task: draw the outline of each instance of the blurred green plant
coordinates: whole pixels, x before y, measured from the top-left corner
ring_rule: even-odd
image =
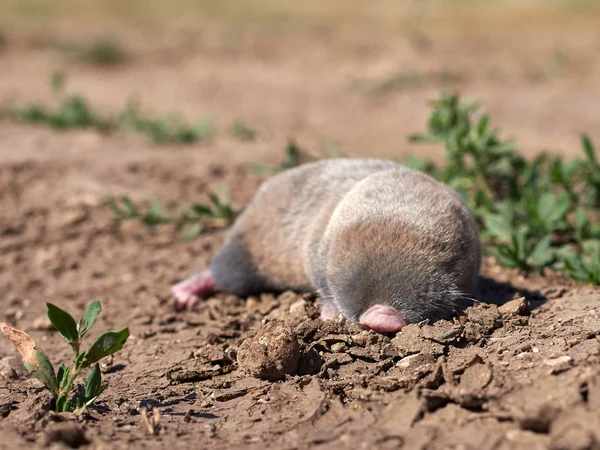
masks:
[[[256,132],[248,126],[243,122],[239,120],[235,120],[229,128],[229,132],[231,136],[238,139],[242,141],[250,141],[256,139]]]
[[[196,123],[189,123],[174,117],[150,117],[142,113],[138,103],[130,100],[115,117],[104,116],[95,110],[81,95],[64,94],[65,78],[63,73],[57,72],[50,78],[50,88],[59,101],[59,106],[52,108],[36,103],[14,106],[2,114],[15,121],[29,123],[42,124],[58,130],[63,130],[79,128],[93,128],[101,132],[130,131],[147,136],[150,141],[156,144],[190,144],[210,138],[214,134],[215,128],[213,122],[210,118],[205,119]]]
[[[79,50],[77,57],[78,60],[97,66],[115,66],[125,63],[130,57],[128,53],[116,39],[112,38],[103,38],[94,42],[87,48]]]
[[[98,363],[102,358],[115,353],[121,349],[129,336],[129,328],[124,328],[117,331],[108,331],[99,336],[93,344],[85,351],[81,351],[81,344],[83,339],[93,326],[102,310],[100,302],[94,301],[87,308],[82,318],[77,321],[66,311],[51,303],[47,303],[47,316],[54,327],[58,332],[71,346],[73,353],[72,365],[68,366],[62,363],[56,371],[45,352],[38,347],[32,337],[25,332],[12,327],[5,323],[0,321],[0,329],[5,335],[16,347],[22,358],[25,368],[35,376],[53,394],[55,401],[55,409],[59,412],[69,412],[73,411],[80,414],[97,399],[107,386],[102,383],[102,376]],[[86,377],[85,384],[77,384],[73,390],[74,383],[83,370],[93,366]]]
[[[285,149],[285,153],[284,160],[281,166],[277,167],[269,167],[261,165],[254,165],[254,171],[259,174],[263,174],[272,175],[297,166],[301,164],[302,156],[301,152],[295,140],[288,137],[288,141]]]
[[[404,161],[406,165],[429,173],[439,180],[453,187],[464,197],[476,217],[486,249],[503,266],[520,269],[527,272],[540,271],[547,267],[562,271],[577,280],[598,284],[600,280],[599,257],[591,244],[600,240],[600,167],[594,146],[588,136],[582,136],[583,158],[566,161],[559,155],[541,154],[530,162],[517,153],[513,142],[501,139],[497,130],[492,128],[488,115],[477,115],[478,105],[474,103],[462,103],[458,95],[443,94],[439,99],[433,102],[426,132],[410,135],[411,142],[442,143],[446,150],[446,165],[438,166],[422,158],[411,157]]]
[[[212,120],[208,118],[196,123],[190,124],[176,118],[150,118],[143,115],[137,102],[130,101],[119,114],[116,121],[118,128],[124,131],[133,131],[146,135],[154,144],[188,144],[207,139],[213,134],[214,128]]]
[[[137,208],[128,196],[117,199],[110,199],[107,203],[113,212],[117,223],[132,219],[139,220],[150,228],[163,224],[175,224],[180,233],[180,239],[184,241],[190,241],[195,239],[204,231],[207,219],[221,220],[230,225],[240,213],[232,206],[228,189],[224,184],[218,193],[209,193],[209,204],[193,204],[183,207],[178,214],[174,213],[170,207],[165,207],[156,199],[150,201],[148,208],[144,212]]]
[[[0,51],[4,50],[6,48],[7,44],[7,37],[3,30],[1,28],[0,30]]]

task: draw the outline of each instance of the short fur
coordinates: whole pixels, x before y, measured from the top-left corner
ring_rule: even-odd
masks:
[[[455,191],[424,174],[388,161],[373,159],[330,159],[291,169],[268,180],[261,186],[252,202],[235,223],[222,248],[212,261],[211,268],[217,290],[244,296],[261,291],[290,289],[302,291],[318,291],[323,302],[331,304],[347,317],[356,320],[373,304],[393,305],[408,322],[449,317],[461,311],[476,294],[481,260],[481,250],[475,222],[463,201]]]

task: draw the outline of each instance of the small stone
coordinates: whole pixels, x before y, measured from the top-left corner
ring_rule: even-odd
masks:
[[[513,316],[520,315],[528,315],[530,311],[529,307],[529,303],[525,297],[520,297],[509,301],[505,303],[498,308],[499,313],[503,315]]]
[[[408,368],[416,362],[417,362],[422,355],[418,354],[414,354],[405,357],[398,361],[396,365],[403,368]]]
[[[369,340],[370,336],[370,332],[365,330],[357,334],[352,336],[353,341],[358,345],[362,347],[366,346]]]
[[[544,361],[544,364],[551,367],[551,374],[559,373],[567,370],[571,368],[573,364],[573,358],[567,355],[566,355],[555,358],[548,359]]]
[[[0,359],[0,379],[10,380],[11,379],[19,379],[19,373],[25,372],[25,369],[19,358],[15,356],[8,356]]]
[[[300,355],[300,347],[296,335],[285,322],[278,320],[272,320],[263,327],[256,336],[248,338],[242,342],[238,350],[237,361],[240,369],[254,377],[271,380],[285,379],[285,375],[292,374],[296,371]]]
[[[331,346],[331,351],[335,353],[339,353],[344,351],[347,349],[347,345],[343,342],[337,342]]]

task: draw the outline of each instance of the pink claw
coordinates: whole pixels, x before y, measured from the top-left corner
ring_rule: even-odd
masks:
[[[360,318],[360,324],[364,327],[369,328],[377,332],[395,332],[399,331],[406,325],[406,321],[396,309],[390,306],[380,305],[374,305],[362,314]]]
[[[194,305],[202,299],[206,298],[214,291],[215,287],[214,281],[211,272],[207,270],[194,274],[185,280],[177,284],[172,287],[172,293],[175,297],[176,309],[181,310]]]

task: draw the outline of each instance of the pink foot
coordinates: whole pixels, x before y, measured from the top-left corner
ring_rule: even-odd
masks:
[[[320,316],[322,320],[333,320],[338,311],[334,304],[330,302],[325,302],[325,303],[321,300],[320,312]]]
[[[175,298],[177,310],[181,310],[192,306],[202,299],[206,298],[208,296],[214,291],[215,287],[214,281],[211,272],[208,270],[207,270],[193,274],[188,278],[172,287],[172,292]]]
[[[374,305],[362,314],[360,318],[360,324],[364,327],[369,328],[375,331],[384,333],[389,332],[395,332],[399,331],[406,325],[406,321],[396,309],[390,306],[378,305]]]

